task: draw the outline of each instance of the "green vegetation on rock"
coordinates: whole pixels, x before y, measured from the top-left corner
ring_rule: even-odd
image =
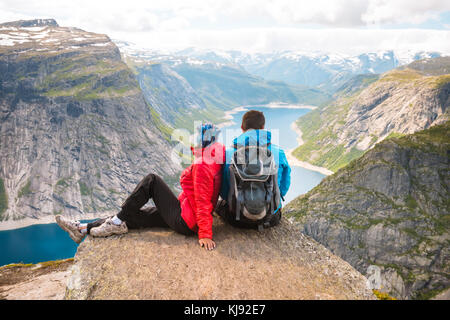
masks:
[[[48,97],[72,97],[76,100],[80,101],[116,97],[121,97],[137,93],[138,89],[138,85],[132,73],[128,68],[126,64],[120,61],[110,60],[105,60],[87,53],[81,53],[69,58],[62,58],[55,61],[52,66],[52,70],[37,84],[37,88],[44,95]]]
[[[56,184],[58,186],[64,187],[64,188],[69,186],[68,182],[67,184],[67,179],[63,178],[59,180],[58,180]]]
[[[206,109],[192,109],[184,114],[178,114],[175,119],[174,124],[175,128],[182,128],[187,129],[190,133],[194,133],[194,125],[195,121],[199,121],[217,123],[223,122],[224,111],[214,106],[210,106]]]
[[[340,168],[346,165],[352,160],[361,156],[365,152],[354,147],[349,150],[343,144],[337,145],[328,142],[335,140],[338,136],[333,129],[335,124],[342,124],[351,104],[355,99],[355,95],[341,101],[330,110],[316,109],[299,118],[296,123],[302,133],[303,144],[295,149],[293,153],[299,160],[306,161],[318,166],[327,168],[332,171],[336,171]],[[333,119],[326,128],[322,128],[323,122],[323,114],[327,112],[327,117]]]
[[[444,156],[448,154],[448,145],[450,141],[450,123],[448,120],[446,123],[439,125],[433,126],[426,130],[419,131],[412,135],[406,135],[391,139],[396,143],[405,148],[418,149],[424,152],[437,153]]]
[[[378,290],[373,290],[373,292],[378,299],[381,300],[398,300],[395,298],[390,296],[389,294],[381,292]]]
[[[404,136],[405,135],[397,132],[392,132],[384,139],[397,138]]]
[[[79,186],[80,188],[80,192],[82,196],[88,196],[92,195],[92,189],[87,186],[84,182],[80,181],[78,181]]]
[[[147,104],[148,107],[155,125],[162,134],[164,138],[168,141],[170,141],[173,128],[164,123],[160,116],[151,106]]]
[[[2,220],[2,216],[5,211],[7,210],[8,206],[8,200],[5,188],[3,179],[1,177],[0,180],[0,221]]]
[[[32,193],[31,188],[31,180],[28,180],[26,184],[22,187],[18,193],[18,198],[20,198],[28,195]]]

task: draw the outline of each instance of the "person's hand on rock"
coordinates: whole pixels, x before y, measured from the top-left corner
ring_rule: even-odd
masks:
[[[206,238],[201,238],[203,239],[199,239],[199,243],[201,247],[203,247],[207,250],[212,250],[214,249],[216,245],[214,241],[212,239]]]

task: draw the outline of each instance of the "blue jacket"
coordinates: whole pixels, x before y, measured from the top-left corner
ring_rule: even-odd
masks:
[[[258,141],[260,145],[269,143],[269,149],[273,153],[275,162],[278,167],[278,183],[281,195],[284,197],[288,191],[290,186],[290,177],[291,169],[289,165],[284,151],[276,145],[271,144],[271,135],[270,131],[264,130],[253,130],[253,129],[245,132],[233,140],[233,147],[226,149],[226,161],[223,167],[222,183],[220,193],[221,198],[227,200],[229,188],[229,168],[232,157],[235,151],[234,146],[235,143],[244,145],[246,137],[250,139],[250,143]],[[280,206],[281,208],[281,201]]]

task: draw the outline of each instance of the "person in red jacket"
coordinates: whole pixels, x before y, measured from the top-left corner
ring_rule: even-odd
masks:
[[[183,235],[193,235],[197,233],[199,238],[199,244],[211,251],[216,245],[213,240],[212,226],[213,218],[212,213],[217,203],[221,184],[222,172],[222,167],[225,160],[225,146],[217,141],[220,130],[212,124],[206,124],[199,127],[199,140],[195,148],[191,147],[194,157],[194,162],[182,172],[180,179],[182,191],[177,198],[160,176],[151,173],[142,179],[130,195],[121,206],[121,211],[115,216],[85,224],[67,219],[60,215],[56,216],[55,219],[59,226],[66,231],[75,242],[80,243],[87,234],[97,237],[102,237],[129,232],[127,228],[132,229],[151,227],[168,227]],[[153,199],[155,206],[142,208],[149,200]]]

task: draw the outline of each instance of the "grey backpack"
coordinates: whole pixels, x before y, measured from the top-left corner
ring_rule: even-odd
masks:
[[[230,175],[230,187],[227,201],[231,216],[237,221],[242,221],[248,224],[255,224],[260,231],[265,227],[270,226],[270,221],[275,212],[280,205],[280,193],[278,185],[278,168],[268,144],[260,145],[258,140],[250,142],[246,137],[244,145],[235,143],[234,147],[235,151],[231,160],[229,173]]]

